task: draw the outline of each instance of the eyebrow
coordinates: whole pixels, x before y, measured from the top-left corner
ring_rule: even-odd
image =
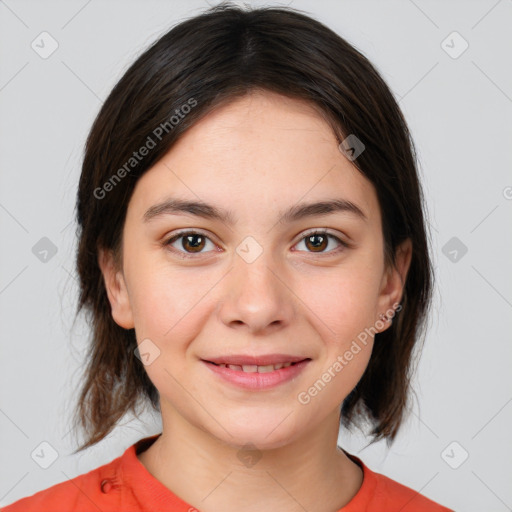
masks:
[[[144,213],[143,220],[146,223],[156,218],[166,215],[173,215],[187,214],[196,216],[207,219],[217,220],[229,225],[236,224],[236,219],[232,211],[222,209],[199,200],[184,200],[176,198],[169,198],[160,203],[152,206]],[[353,214],[363,220],[367,220],[367,216],[363,213],[362,209],[352,202],[344,199],[331,199],[310,203],[300,203],[291,207],[285,211],[281,211],[278,216],[281,223],[292,223],[308,217],[327,215],[340,212]]]

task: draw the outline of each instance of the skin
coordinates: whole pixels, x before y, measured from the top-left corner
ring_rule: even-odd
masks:
[[[362,470],[337,447],[339,406],[365,372],[373,345],[372,336],[347,365],[306,406],[297,399],[299,393],[308,390],[366,328],[376,325],[380,315],[399,303],[412,254],[409,240],[398,249],[395,268],[384,265],[381,213],[374,187],[341,152],[329,126],[314,108],[302,101],[260,91],[249,94],[215,110],[189,129],[162,160],[140,177],[129,203],[123,234],[122,268],[116,268],[111,253],[100,251],[99,258],[115,322],[126,329],[135,328],[138,344],[148,338],[161,352],[145,369],[161,396],[163,434],[139,459],[149,472],[180,497],[204,512],[273,510],[332,512],[346,505],[362,486]],[[229,354],[262,354],[281,353],[312,358],[305,369],[295,378],[272,389],[255,391],[237,388],[212,373],[200,359]],[[238,221],[233,225],[189,215],[165,215],[144,223],[144,211],[170,196],[203,201],[231,211]],[[346,211],[316,216],[290,223],[281,223],[278,212],[300,202],[317,201],[341,197],[356,204],[364,213],[366,220]],[[181,228],[199,229],[206,237],[197,251],[181,237],[168,247],[163,244]],[[236,253],[237,246],[249,235],[263,248],[259,257],[249,264]],[[319,250],[305,238],[311,228],[325,229],[350,245],[346,248],[329,236]],[[255,464],[243,463],[247,443],[253,443]],[[178,257],[188,251],[189,259]]]

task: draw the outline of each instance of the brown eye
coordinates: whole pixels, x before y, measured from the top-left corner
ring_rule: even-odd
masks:
[[[205,244],[205,236],[198,234],[192,234],[190,235],[182,236],[182,248],[187,250],[191,247],[191,252],[200,252]]]
[[[181,257],[188,257],[188,255],[200,254],[207,251],[203,251],[208,241],[213,245],[210,239],[203,234],[198,232],[189,231],[187,232],[182,232],[174,236],[164,243],[164,245],[172,247],[173,252],[177,252]]]
[[[322,254],[324,253],[328,254],[333,253],[337,253],[338,251],[348,247],[348,244],[343,241],[339,238],[325,231],[316,231],[306,235],[299,243],[304,243],[307,252]],[[331,250],[325,250],[329,247],[331,239],[337,242],[338,246],[330,249]]]
[[[305,238],[306,247],[312,248],[313,252],[322,252],[326,248],[328,244],[328,240],[326,235],[320,234],[314,234],[306,237]]]

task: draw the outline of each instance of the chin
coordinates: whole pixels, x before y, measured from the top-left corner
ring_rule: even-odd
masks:
[[[268,432],[259,432],[255,433],[251,432],[241,432],[231,437],[225,435],[223,441],[230,446],[240,452],[251,451],[253,450],[262,452],[281,448],[291,443],[291,436],[287,435],[275,436],[274,434],[268,435]]]
[[[215,428],[215,432],[210,432],[216,437],[224,443],[238,450],[249,450],[253,449],[262,451],[277,449],[287,445],[300,436],[300,433],[296,431],[298,426],[295,420],[288,422],[292,415],[286,419],[286,415],[279,415],[273,414],[266,417],[263,414],[258,417],[249,415],[239,421],[226,422],[225,427],[228,432],[221,428]]]

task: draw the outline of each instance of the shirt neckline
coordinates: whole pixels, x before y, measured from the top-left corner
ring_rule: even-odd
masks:
[[[119,469],[121,480],[130,491],[141,506],[141,510],[152,510],[157,506],[163,508],[172,507],[178,512],[188,512],[192,506],[180,498],[153,476],[136,456],[149,448],[162,433],[147,437],[143,438],[127,448],[121,458]],[[338,512],[355,512],[364,510],[377,485],[376,475],[365,465],[361,459],[343,450],[348,457],[363,469],[363,482],[357,493],[348,504],[341,508]]]

